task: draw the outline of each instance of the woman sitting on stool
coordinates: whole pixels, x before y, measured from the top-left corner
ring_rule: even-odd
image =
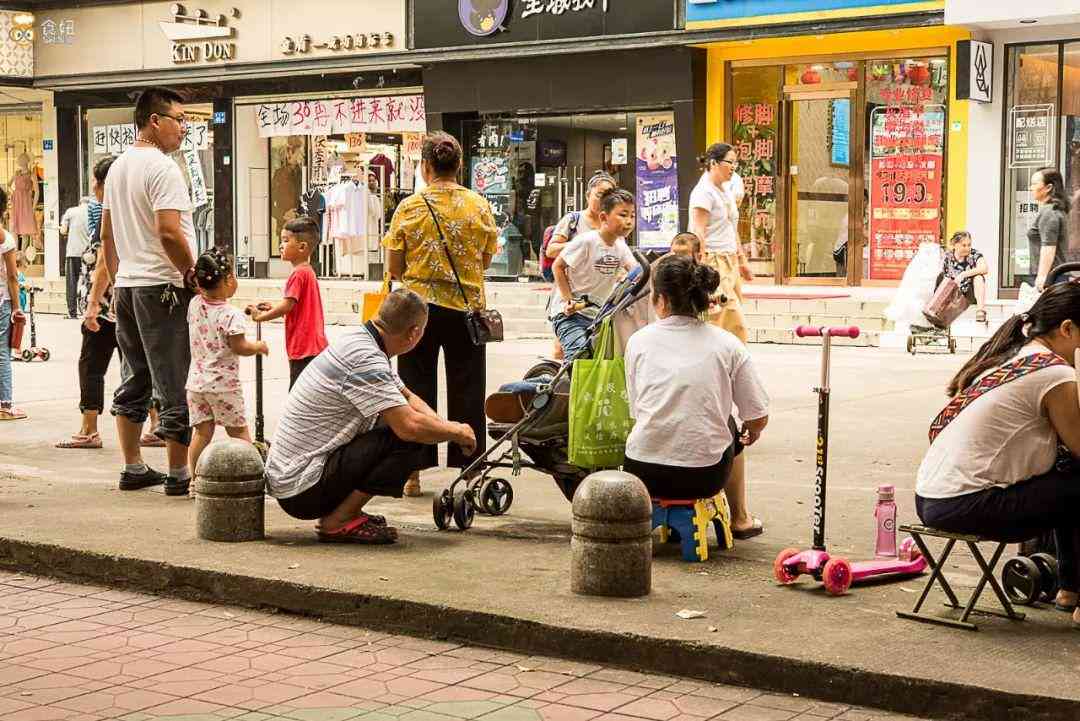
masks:
[[[987,263],[983,255],[972,247],[972,235],[965,231],[959,231],[950,238],[950,250],[945,253],[942,272],[938,277],[935,288],[941,283],[944,277],[949,277],[957,283],[961,292],[967,299],[970,304],[976,306],[976,322],[987,323],[987,314],[985,310]]]
[[[628,394],[635,425],[627,441],[625,471],[642,479],[654,499],[697,499],[714,497],[725,486],[735,456],[758,439],[768,420],[768,397],[744,344],[729,332],[699,319],[720,283],[718,271],[684,256],[671,255],[659,260],[652,275],[652,302],[659,320],[635,333],[628,342],[625,354]],[[733,403],[746,424],[740,433],[732,419]]]
[[[1080,586],[1080,464],[1080,411],[1074,367],[1080,346],[1080,284],[1068,282],[1048,287],[1028,312],[1009,319],[962,368],[947,388],[952,400],[930,427],[931,445],[918,471],[916,486],[916,509],[924,524],[952,533],[981,535],[999,541],[1023,542],[1053,528],[1056,534],[1060,587],[1056,603],[1062,610],[1076,610]],[[1080,626],[1080,610],[1074,611],[1073,621]]]

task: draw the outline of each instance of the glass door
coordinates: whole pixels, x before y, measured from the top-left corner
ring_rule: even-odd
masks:
[[[852,154],[853,138],[852,108],[854,91],[792,92],[786,98],[787,156],[786,163],[788,208],[786,240],[784,248],[783,279],[792,283],[823,284],[846,284],[849,277],[858,278],[858,254],[851,251],[854,234],[850,225],[856,179]]]

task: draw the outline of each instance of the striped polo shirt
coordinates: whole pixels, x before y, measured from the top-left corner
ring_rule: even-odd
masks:
[[[332,452],[373,429],[382,411],[408,404],[402,392],[404,385],[390,364],[389,358],[366,327],[360,327],[332,343],[312,361],[291,390],[271,445],[265,472],[269,495],[279,499],[294,497],[319,483],[327,458]]]

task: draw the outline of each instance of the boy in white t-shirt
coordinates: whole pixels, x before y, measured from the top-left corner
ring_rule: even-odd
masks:
[[[619,280],[619,270],[630,270],[636,262],[624,239],[635,228],[635,209],[633,196],[627,190],[612,188],[601,195],[600,227],[595,231],[578,235],[564,247],[552,268],[555,282],[548,308],[549,317],[567,358],[574,359],[588,344],[587,332],[598,312],[598,305],[604,302]],[[583,306],[579,301],[586,296],[592,305]]]

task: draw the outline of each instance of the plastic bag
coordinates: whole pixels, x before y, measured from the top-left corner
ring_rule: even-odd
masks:
[[[897,326],[926,325],[927,322],[922,313],[923,309],[934,294],[936,280],[943,267],[943,252],[939,243],[922,243],[918,251],[905,270],[901,282],[891,303],[884,311],[885,317],[894,322]]]
[[[1033,286],[1026,282],[1020,285],[1017,302],[1014,304],[1013,313],[1018,314],[1028,312],[1041,295]]]
[[[627,393],[624,360],[616,348],[611,317],[603,320],[596,338],[596,351],[593,358],[576,360],[573,365],[570,395],[568,457],[571,464],[587,470],[618,468],[624,461],[626,440],[633,426]]]

